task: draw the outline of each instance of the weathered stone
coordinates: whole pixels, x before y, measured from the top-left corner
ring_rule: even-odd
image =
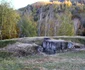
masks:
[[[79,43],[74,43],[74,47],[77,48],[84,48],[84,45]]]
[[[69,50],[73,50],[75,45],[74,44],[74,43],[70,41],[62,40],[59,39],[59,40],[47,38],[45,38],[43,42],[43,46],[42,44],[43,48],[43,52],[47,53],[48,54],[55,54],[57,52],[63,52]]]
[[[43,52],[43,47],[41,46],[39,46],[37,50],[38,50],[39,53]]]
[[[45,40],[47,39],[45,39],[43,43],[43,52],[47,53],[48,54],[55,54],[57,52],[63,51],[68,48],[68,42],[64,40],[60,40],[50,39]]]

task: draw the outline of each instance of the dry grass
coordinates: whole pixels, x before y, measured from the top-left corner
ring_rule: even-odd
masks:
[[[30,55],[26,57],[16,57],[4,58],[4,59],[0,57],[0,70],[85,70],[85,51],[81,51],[77,52],[72,52],[58,53],[54,55],[39,55],[41,54],[34,55]]]

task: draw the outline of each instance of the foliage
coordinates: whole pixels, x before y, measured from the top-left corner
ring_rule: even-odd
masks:
[[[20,37],[30,37],[38,35],[37,34],[36,24],[30,17],[24,16],[25,17],[21,18],[21,22],[19,23],[21,31],[20,33]]]
[[[57,27],[59,27],[58,31],[58,35],[63,36],[61,35],[72,36],[74,35],[74,28],[73,23],[71,19],[71,13],[70,12],[66,10],[62,15],[61,13],[61,17],[58,13],[57,16],[57,17],[59,21],[59,26]],[[68,16],[68,17],[67,18],[67,16]]]
[[[0,30],[1,34],[0,32],[0,38],[3,39],[7,39],[14,38],[18,36],[17,33],[17,24],[19,16],[15,11],[16,10],[12,10],[14,9],[9,6],[11,5],[6,2],[2,2],[0,5]]]
[[[39,8],[32,6],[34,5],[29,5],[25,7],[18,10],[18,13],[16,13],[16,10],[15,10],[11,7],[9,3],[5,2],[2,2],[0,5],[0,39],[3,39],[21,37],[36,36],[37,34],[37,30],[40,29],[40,35],[43,36],[50,36],[65,35],[70,35],[70,36],[74,35],[74,28],[73,23],[71,18],[73,17],[73,18],[77,17],[81,19],[80,21],[82,26],[83,25],[79,32],[84,33],[85,35],[85,25],[84,20],[83,22],[85,15],[84,16],[85,10],[85,5],[83,4],[76,3],[75,5],[70,2],[70,0],[65,1],[61,3],[57,1],[55,1],[50,4],[51,3],[46,3],[45,5],[38,7]],[[40,27],[37,29],[38,24],[40,24]],[[19,19],[20,19],[19,24],[18,21]],[[19,17],[19,13],[21,16]],[[18,23],[18,27],[17,24],[17,22]],[[41,9],[42,7],[42,11]],[[60,15],[61,14],[63,15]],[[83,21],[82,19],[83,18]]]
[[[67,7],[71,7],[72,5],[71,1],[69,0],[70,1],[65,0],[64,3]]]

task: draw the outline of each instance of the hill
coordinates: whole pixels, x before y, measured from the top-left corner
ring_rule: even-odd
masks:
[[[30,16],[32,16],[33,20],[39,24],[38,27],[39,31],[38,29],[38,35],[43,35],[41,36],[46,35],[59,35],[56,33],[52,33],[55,32],[59,32],[56,30],[61,29],[57,27],[58,24],[59,26],[58,22],[58,20],[60,24],[62,21],[62,23],[64,22],[61,18],[61,17],[59,18],[60,15],[66,18],[66,20],[64,21],[68,21],[65,23],[72,23],[74,21],[73,25],[74,24],[73,28],[74,26],[75,28],[74,27],[75,31],[75,34],[78,35],[85,35],[85,25],[84,21],[85,17],[84,12],[85,14],[84,8],[84,4],[79,3],[73,4],[74,5],[69,4],[69,2],[65,4],[61,3],[56,1],[57,2],[37,2],[31,5],[29,5],[23,8],[21,8],[17,10],[18,12],[21,16],[21,17],[26,15],[27,16],[28,14],[28,18]],[[56,26],[57,28],[55,29],[51,29],[54,28],[55,24]],[[46,29],[45,27],[46,23],[48,23]],[[50,30],[48,26],[51,26],[52,27]],[[69,20],[68,17],[66,15],[70,16],[69,17]],[[75,20],[73,19],[77,18],[77,20]],[[78,23],[75,22],[79,21],[78,22]],[[48,30],[47,31],[47,32],[44,31]],[[54,30],[56,31],[53,31]],[[48,32],[50,33],[47,33]],[[61,20],[61,22],[60,21]]]

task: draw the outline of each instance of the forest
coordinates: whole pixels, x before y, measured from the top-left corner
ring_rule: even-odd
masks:
[[[2,1],[0,4],[0,38],[1,40],[4,39],[18,38],[25,37],[43,36],[79,36],[77,35],[81,36],[85,36],[85,5],[81,3],[73,3],[69,1],[61,3],[60,2],[52,3],[47,3],[44,5],[43,3],[38,5],[38,4],[27,5],[26,7],[21,8],[17,10],[16,10],[12,7],[11,6],[9,3],[5,2]]]

